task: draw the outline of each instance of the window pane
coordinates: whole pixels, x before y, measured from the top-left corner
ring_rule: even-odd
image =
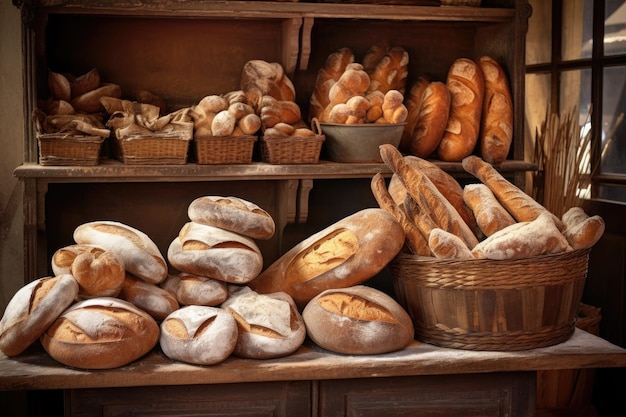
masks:
[[[551,56],[551,41],[552,35],[551,30],[552,2],[543,0],[529,0],[533,11],[528,23],[528,29],[526,41],[526,61],[527,65],[537,64],[550,62]]]
[[[560,114],[566,114],[577,108],[580,114],[580,124],[581,126],[588,121],[588,114],[591,104],[591,69],[583,69],[581,70],[575,70],[563,71],[561,75],[560,94]]]
[[[545,121],[548,108],[550,101],[550,82],[551,78],[550,74],[534,73],[526,74],[525,83],[526,87],[525,98],[525,120],[526,124],[525,133],[525,156],[526,160],[532,160],[533,156],[534,142],[536,136],[536,132],[541,129],[541,125]]]
[[[592,53],[593,15],[593,0],[569,0],[563,2],[562,49],[562,60],[572,60],[591,57]]]
[[[626,112],[626,66],[613,67],[605,68],[603,72],[603,99],[602,104],[603,108],[602,121],[602,154],[601,173],[626,174],[626,125],[620,121],[624,116],[624,112]]]
[[[605,24],[604,47],[604,54],[607,55],[621,54],[626,53],[626,3],[622,0],[606,0],[605,5]]]
[[[599,193],[598,198],[603,199],[614,201],[626,202],[626,187],[618,185],[612,185],[600,184],[598,187]]]

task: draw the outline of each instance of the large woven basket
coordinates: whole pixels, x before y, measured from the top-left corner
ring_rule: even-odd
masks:
[[[94,136],[70,135],[62,133],[50,133],[48,134],[41,134],[37,136],[39,144],[39,161],[40,165],[51,166],[92,166],[98,164],[101,149],[104,138],[100,136]]]
[[[250,135],[243,135],[245,136],[231,137],[199,136],[194,137],[193,144],[194,151],[197,164],[244,164],[251,163],[253,155],[254,145],[258,136]]]
[[[531,349],[559,344],[570,338],[575,329],[578,306],[581,300],[587,274],[589,250],[579,250],[518,260],[442,260],[400,253],[390,264],[396,296],[412,318],[417,339],[427,343],[444,347],[473,350],[510,351]]]

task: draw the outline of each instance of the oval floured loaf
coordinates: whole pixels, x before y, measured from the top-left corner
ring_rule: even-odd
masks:
[[[183,305],[218,306],[228,298],[227,283],[214,279],[186,273],[176,274],[168,275],[168,278],[160,284],[161,287],[173,294],[179,303]]]
[[[18,290],[8,303],[0,323],[0,349],[6,356],[14,356],[20,354],[41,336],[44,332],[75,299],[78,293],[79,286],[73,276],[67,274],[54,277],[46,277],[35,280]]]
[[[205,196],[196,199],[188,206],[188,215],[190,219],[195,222],[228,230],[255,239],[267,240],[273,236],[275,231],[275,224],[271,215],[257,205],[253,203],[237,197]]]
[[[96,221],[79,225],[75,230],[73,236],[75,241],[79,244],[88,244],[98,246],[115,253],[123,260],[126,271],[147,282],[158,283],[166,278],[168,270],[165,260],[155,243],[143,232],[135,228],[119,222],[109,221]]]
[[[161,323],[160,345],[164,353],[171,359],[199,365],[210,365],[220,363],[229,357],[235,348],[237,342],[238,332],[237,323],[230,313],[220,308],[205,306],[187,306],[173,312]]]
[[[166,290],[157,285],[138,279],[127,273],[120,292],[118,298],[125,300],[151,315],[155,320],[160,321],[176,310],[180,307],[176,297]]]
[[[150,315],[128,302],[116,298],[102,297],[81,301],[73,305],[60,315],[41,337],[42,346],[52,358],[68,366],[86,369],[109,369],[123,366],[139,358],[149,352],[158,342],[160,331],[158,324]]]
[[[179,234],[170,244],[167,256],[171,265],[179,271],[211,278],[230,283],[239,284],[244,284],[255,278],[260,272],[263,266],[263,260],[261,252],[253,240],[242,235],[218,228],[194,222],[189,222],[184,225]]]
[[[334,352],[346,354],[379,354],[403,349],[413,340],[414,330],[412,322],[407,312],[392,298],[379,290],[365,286],[360,285],[349,288],[324,291],[309,302],[302,313],[307,329],[310,338],[321,347]]]

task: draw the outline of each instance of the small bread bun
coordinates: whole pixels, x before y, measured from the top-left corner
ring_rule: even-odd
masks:
[[[118,295],[124,282],[125,270],[124,264],[122,260],[115,252],[109,251],[105,251],[100,254],[95,254],[92,252],[85,252],[76,256],[71,266],[71,273],[79,284],[78,298],[89,298],[103,296],[109,296],[114,297]]]
[[[179,274],[168,275],[168,278],[160,284],[162,288],[173,294],[179,303],[183,305],[218,306],[227,299],[228,295],[227,285],[224,282],[214,279],[186,273],[177,273]]]
[[[88,244],[98,246],[115,253],[123,260],[126,271],[147,282],[158,283],[164,280],[167,275],[167,265],[163,256],[154,242],[144,233],[132,227],[119,222],[109,221],[96,221],[79,225],[75,230],[73,236],[75,241],[79,244]]]
[[[293,247],[271,265],[249,284],[252,289],[261,293],[271,293],[283,291],[290,295],[300,307],[304,307],[309,300],[326,289],[343,288],[359,284],[379,273],[397,254],[404,245],[405,235],[403,228],[389,212],[379,208],[369,208],[357,212],[314,234]]]
[[[237,197],[207,196],[197,198],[188,206],[188,215],[190,219],[195,222],[228,230],[255,239],[267,240],[273,236],[275,231],[275,222],[269,213],[257,205],[253,203]]]
[[[102,297],[78,302],[64,311],[44,333],[41,337],[42,346],[52,358],[68,366],[86,369],[108,369],[123,366],[139,358],[149,352],[158,342],[160,330],[155,320],[147,313],[127,302],[116,298]]]
[[[161,324],[160,346],[165,354],[171,359],[199,365],[213,365],[221,362],[230,356],[235,348],[238,337],[238,330],[237,323],[231,314],[224,310],[219,308],[204,306],[187,306],[172,312]]]
[[[179,308],[179,304],[174,295],[155,284],[149,283],[134,277],[130,274],[126,274],[121,290],[118,296],[119,298],[129,302],[151,315],[157,321],[161,321],[171,313]]]
[[[251,239],[236,233],[219,228],[194,222],[189,222],[184,225],[179,234],[170,244],[167,256],[171,265],[179,271],[216,279],[233,284],[245,284],[252,280],[260,273],[263,266],[263,260],[261,252],[255,242]]]
[[[584,249],[591,248],[600,239],[604,232],[605,228],[605,222],[599,215],[589,216],[585,213],[583,209],[579,207],[573,207],[563,214],[562,219],[565,226],[563,233],[573,249]]]
[[[78,293],[79,285],[71,275],[60,275],[62,276],[40,278],[19,289],[9,302],[0,323],[0,350],[7,356],[14,356],[21,353],[40,337],[43,333],[75,299]]]
[[[296,351],[302,344],[306,336],[306,330],[304,322],[292,298],[285,293],[259,294],[246,287],[242,287],[235,290],[222,306],[233,315],[238,324],[239,332],[237,343],[234,352],[235,356],[254,359],[266,359],[286,356]]]
[[[362,285],[358,285],[353,287],[333,290],[326,290],[311,300],[304,309],[303,314],[309,337],[322,348],[335,352],[345,354],[380,354],[399,350],[405,348],[414,338],[414,329],[411,319],[406,311],[392,298],[386,294],[376,289]]]
[[[72,244],[58,249],[53,255],[51,259],[51,267],[55,276],[71,273],[71,266],[77,256],[83,253],[90,253],[96,256],[100,256],[106,249],[94,245]]]

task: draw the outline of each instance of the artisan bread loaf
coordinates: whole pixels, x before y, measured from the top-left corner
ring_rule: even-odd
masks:
[[[81,301],[71,306],[60,315],[41,337],[42,344],[47,353],[55,360],[69,366],[86,369],[109,369],[123,366],[141,357],[150,351],[158,342],[160,330],[155,320],[147,313],[130,303],[116,298],[101,297]]]
[[[334,352],[345,354],[380,354],[399,350],[404,348],[413,340],[414,331],[411,319],[405,310],[392,298],[379,290],[362,285],[347,288],[326,290],[311,300],[306,306],[302,313],[309,337],[318,345],[323,348]]]
[[[255,239],[267,240],[273,236],[275,231],[275,222],[269,213],[257,205],[253,203],[237,197],[229,196],[225,197],[221,196],[205,196],[195,199],[188,207],[188,217],[194,222],[216,227],[231,231]]]
[[[79,284],[78,298],[87,298],[103,296],[109,296],[113,297],[118,295],[124,282],[125,268],[123,261],[115,252],[109,251],[105,251],[99,254],[89,251],[77,255],[71,265],[70,269],[71,273]]]
[[[316,295],[326,289],[343,288],[359,284],[371,278],[382,270],[399,252],[404,244],[405,236],[404,230],[391,214],[380,208],[364,209],[344,218],[300,242],[278,259],[249,284],[252,289],[260,293],[287,292],[301,308]]]
[[[563,214],[562,219],[564,226],[563,234],[573,249],[584,249],[591,248],[600,239],[604,232],[605,228],[605,223],[602,217],[598,215],[590,216],[580,207],[573,207]]]
[[[9,357],[18,355],[35,342],[66,308],[70,306],[77,296],[79,287],[73,276],[67,274],[54,277],[43,277],[29,283],[19,289],[9,301],[0,322],[0,350]]]
[[[171,313],[179,308],[179,304],[174,295],[157,285],[138,279],[127,273],[120,292],[118,298],[129,302],[152,316],[157,321],[161,321]]]
[[[549,211],[518,187],[510,182],[491,165],[480,158],[473,155],[463,159],[462,164],[463,168],[469,173],[473,175],[489,188],[503,207],[519,222],[531,221],[535,219],[540,215]],[[561,231],[563,229],[563,225],[560,219],[552,214],[554,222]]]
[[[401,151],[409,151],[413,137],[413,133],[418,121],[420,109],[422,104],[423,96],[424,92],[430,83],[424,76],[419,76],[404,95],[404,104],[407,109],[407,113],[406,124],[400,141],[398,147]]]
[[[63,247],[56,250],[51,259],[51,267],[55,277],[64,274],[71,274],[71,266],[77,256],[83,253],[90,253],[96,256],[100,256],[106,249],[93,245],[72,244]]]
[[[572,249],[567,240],[554,223],[553,216],[549,213],[543,213],[534,220],[525,222],[519,222],[505,228],[491,235],[474,247],[472,251],[475,257],[500,260],[526,258],[548,254],[561,253]]]
[[[386,48],[377,48],[382,52],[386,52],[379,59],[376,51],[368,53],[363,62],[364,69],[368,72],[370,79],[369,90],[374,90],[386,93],[391,90],[397,90],[402,94],[405,92],[408,73],[409,55],[407,51],[401,46],[395,46]]]
[[[256,59],[248,61],[243,65],[240,81],[240,88],[245,94],[249,104],[259,110],[262,97],[267,95],[273,97],[278,100],[295,101],[295,89],[291,81],[284,72],[283,67],[278,63]]]
[[[168,267],[163,256],[154,242],[143,232],[131,226],[116,221],[95,221],[79,225],[74,231],[73,236],[76,243],[94,245],[116,253],[123,261],[126,271],[147,282],[158,283],[166,279]]]
[[[183,305],[218,306],[227,299],[228,295],[227,288],[227,284],[221,281],[214,279],[186,273],[170,274],[167,279],[160,284],[162,288],[173,294],[178,302]]]
[[[411,133],[411,138],[409,142],[409,150],[412,155],[423,158],[431,156],[439,146],[441,142],[448,123],[451,104],[451,94],[446,84],[436,81],[430,83],[424,90],[422,98],[414,127]]]
[[[219,228],[194,222],[188,222],[182,228],[178,236],[170,244],[167,255],[170,264],[179,271],[211,278],[230,283],[239,284],[245,284],[252,280],[260,273],[263,266],[263,260],[261,252],[255,242],[251,239],[236,233]]]
[[[259,294],[253,291],[248,287],[242,287],[234,290],[228,299],[221,306],[232,314],[238,325],[238,339],[233,353],[239,357],[255,359],[266,359],[286,356],[296,351],[302,344],[306,336],[306,330],[304,321],[293,300],[288,294],[281,292],[269,294]]]
[[[428,238],[428,244],[431,251],[436,258],[441,259],[471,259],[475,257],[461,238],[451,233],[439,228],[433,228]]]
[[[230,356],[234,350],[238,339],[238,330],[237,323],[230,313],[220,308],[205,306],[196,306],[192,305],[184,307],[173,312],[161,323],[160,346],[164,353],[171,359],[199,365],[212,365],[222,362]]]
[[[463,198],[468,207],[472,210],[477,223],[481,231],[485,236],[489,236],[502,229],[515,223],[515,220],[496,198],[491,190],[485,184],[480,183],[476,184],[467,184],[463,189]]]
[[[310,98],[309,115],[309,120],[316,118],[320,118],[324,110],[329,103],[329,92],[331,88],[344,72],[347,65],[354,62],[354,54],[351,49],[343,47],[328,56],[324,64],[319,70],[316,79],[315,86]]]
[[[501,164],[507,157],[512,143],[513,129],[513,103],[508,79],[502,68],[495,59],[488,56],[483,56],[477,59],[477,63],[481,69],[484,76],[485,85],[480,136],[478,140],[481,158],[490,164]]]
[[[484,77],[480,68],[474,61],[466,58],[459,58],[453,62],[449,70],[446,83],[451,95],[451,102],[449,118],[446,128],[438,148],[438,157],[445,161],[460,161],[472,153],[476,146],[480,129],[481,118],[484,95]]]

